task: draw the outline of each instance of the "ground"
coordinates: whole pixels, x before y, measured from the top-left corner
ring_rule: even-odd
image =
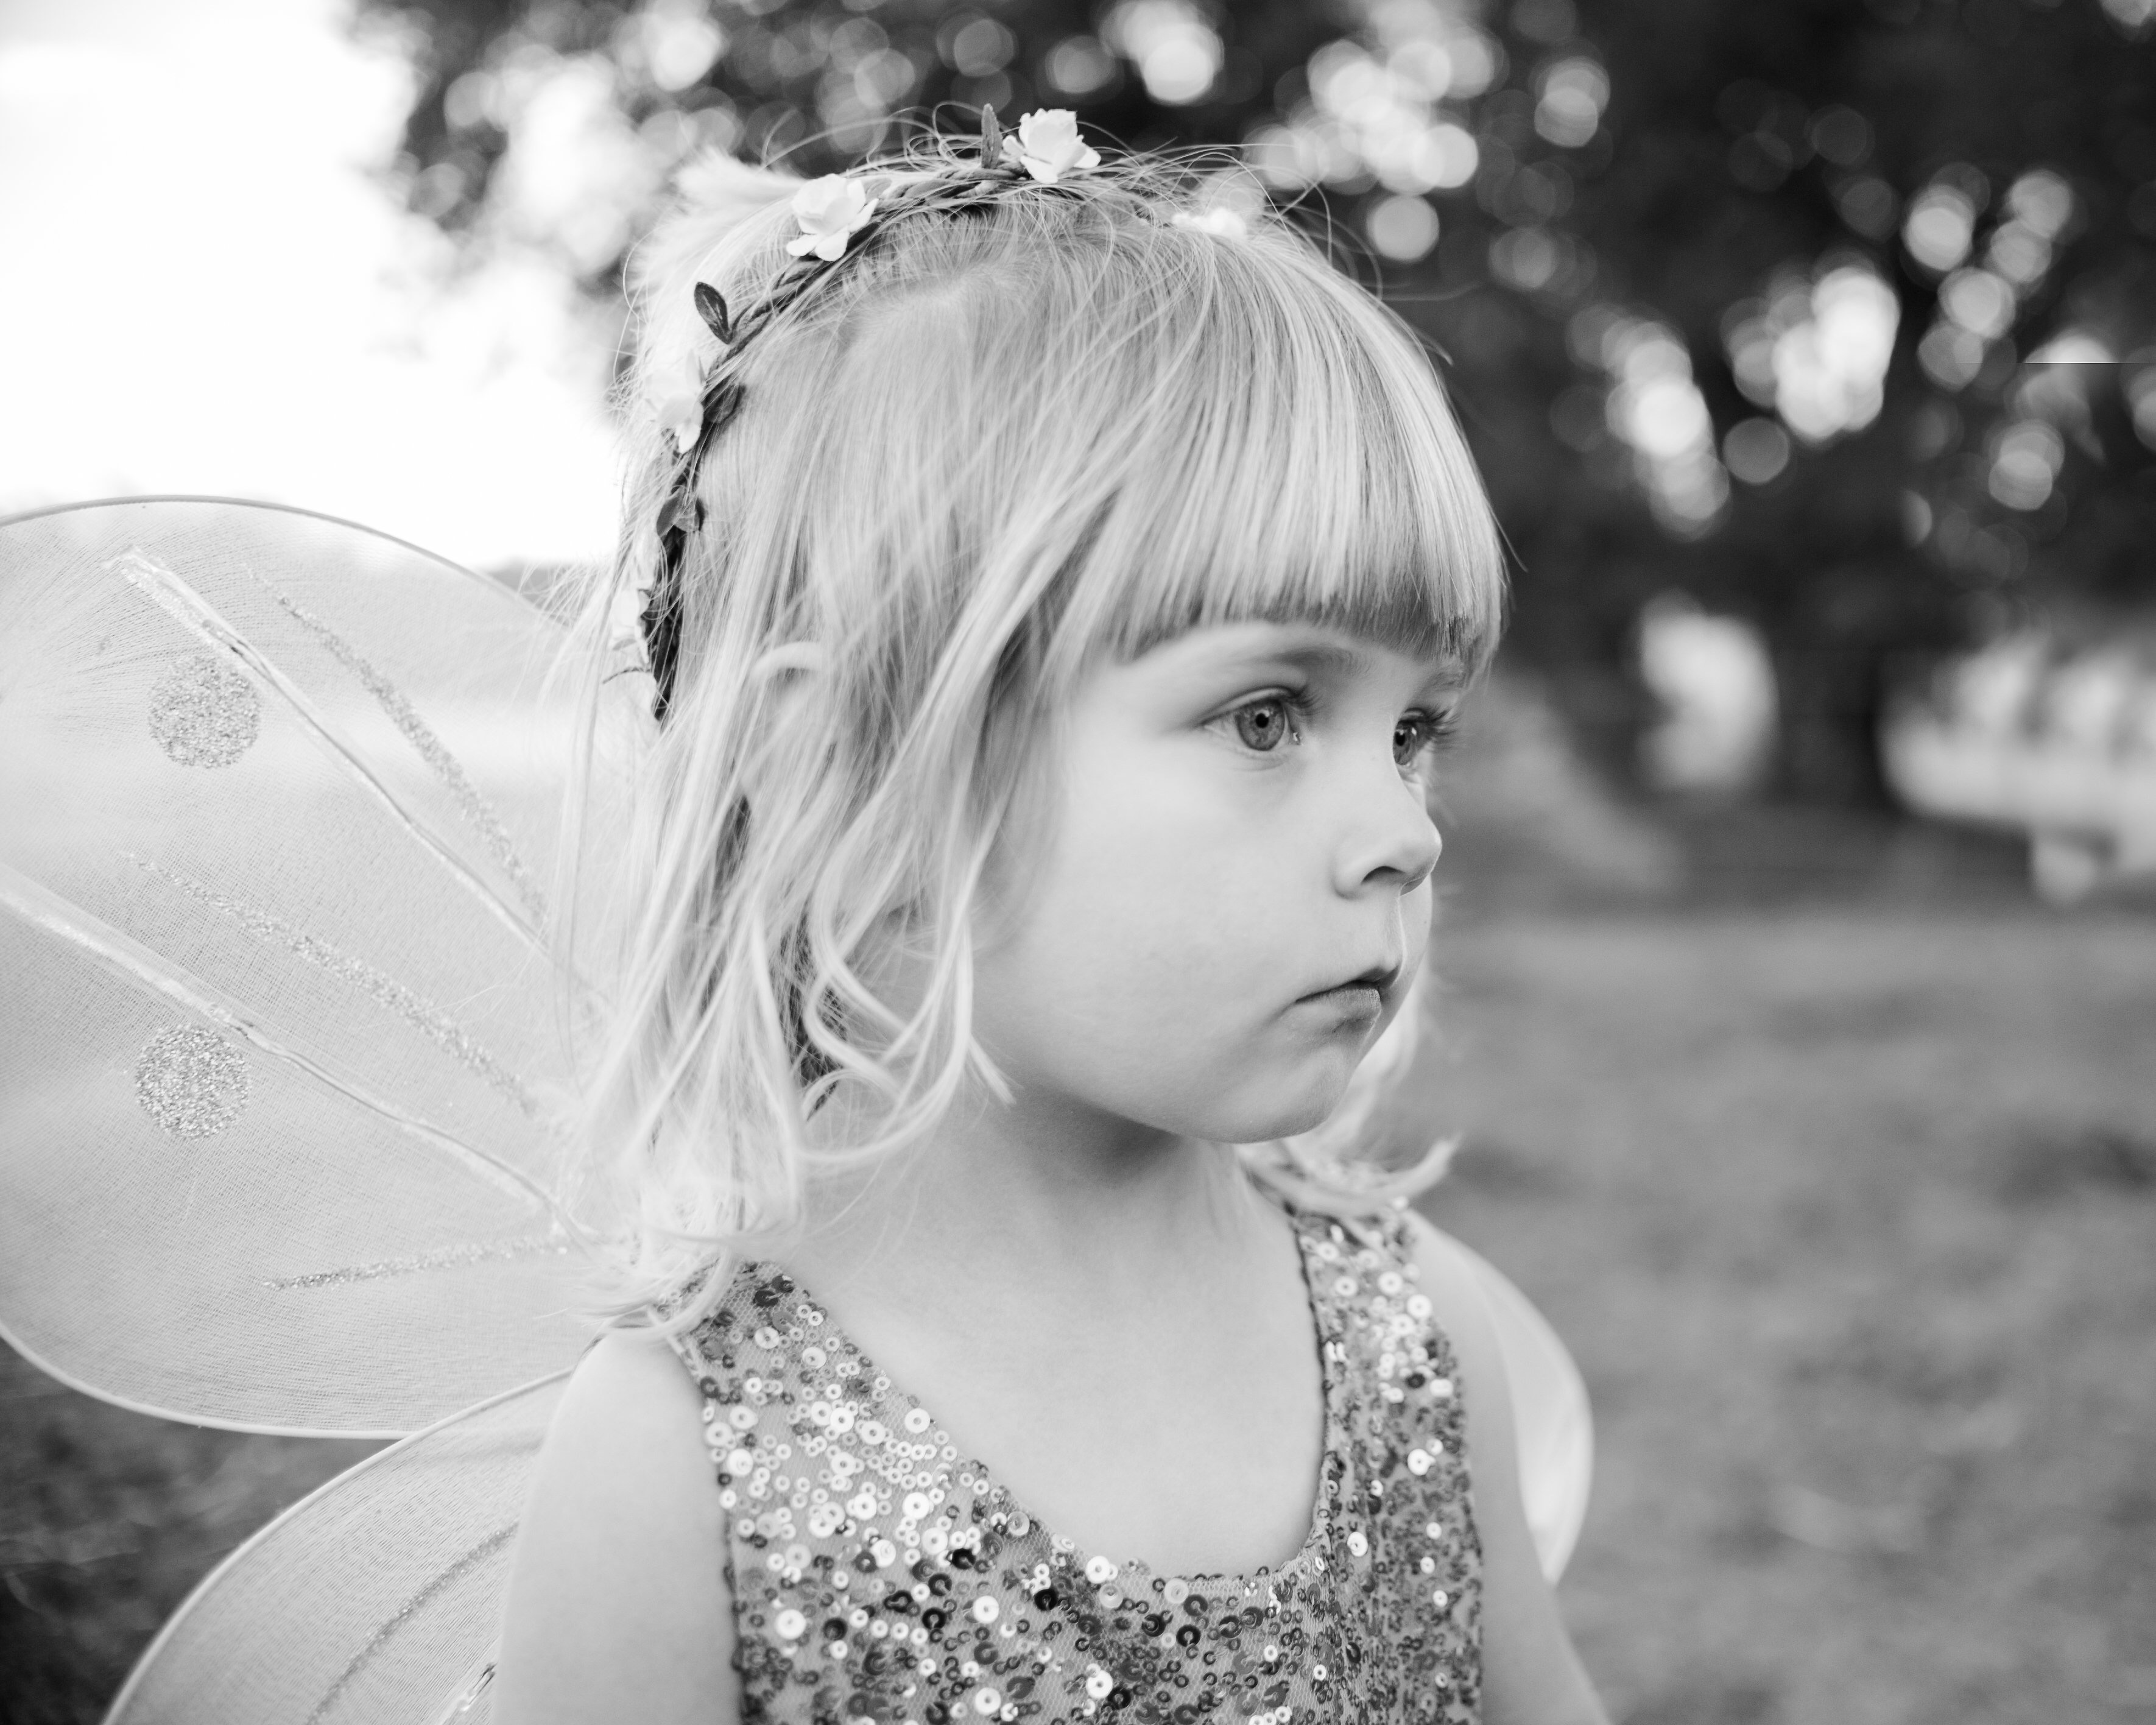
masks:
[[[1444,939],[1449,1058],[1423,1068],[1417,1116],[1455,1121],[1464,1148],[1430,1211],[1512,1272],[1552,1317],[1581,1361],[1599,1421],[1595,1499],[1563,1596],[1585,1661],[1622,1725],[1928,1725],[2156,1720],[2156,922],[2146,919],[1784,911],[1466,923]]]
[[[1464,1134],[1454,1173],[1426,1201],[1430,1212],[1510,1271],[1553,1318],[1582,1363],[1599,1420],[1595,1498],[1562,1596],[1584,1656],[1619,1725],[2127,1725],[2156,1709],[2156,919],[2124,908],[2052,916],[1997,897],[1942,910],[1916,893],[1863,906],[1451,912],[1439,940],[1445,1045],[1419,1068],[1410,1113]],[[0,1383],[0,1721],[23,1725],[92,1720],[157,1623],[202,1571],[270,1512],[368,1448],[172,1428],[76,1397],[8,1358]]]

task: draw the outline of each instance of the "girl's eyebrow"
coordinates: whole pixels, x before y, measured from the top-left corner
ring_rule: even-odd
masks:
[[[1373,668],[1369,653],[1352,644],[1327,641],[1281,645],[1259,644],[1227,655],[1228,662],[1240,667],[1285,666],[1316,677],[1327,676],[1346,680],[1368,673]],[[1456,690],[1466,678],[1462,666],[1450,658],[1438,658],[1429,660],[1423,681],[1424,687]]]
[[[1308,674],[1350,677],[1368,672],[1373,665],[1368,654],[1351,642],[1335,639],[1297,639],[1278,624],[1268,626],[1279,633],[1208,643],[1201,649],[1201,661],[1222,671],[1284,667]]]
[[[1255,645],[1230,655],[1249,665],[1284,665],[1307,674],[1349,678],[1366,672],[1371,665],[1368,655],[1353,647],[1332,643],[1312,643],[1296,645]]]

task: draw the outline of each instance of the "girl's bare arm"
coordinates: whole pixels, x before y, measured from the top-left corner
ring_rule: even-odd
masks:
[[[1482,1644],[1484,1717],[1487,1725],[1607,1725],[1607,1718],[1575,1654],[1538,1560],[1522,1506],[1512,1403],[1497,1340],[1471,1271],[1448,1236],[1418,1217],[1414,1219],[1422,1284],[1460,1360],[1475,1509],[1483,1553]]]
[[[644,1332],[619,1332],[604,1337],[579,1364],[547,1438],[531,1502],[521,1527],[506,1600],[493,1708],[498,1725],[596,1725],[625,1719],[648,1725],[706,1725],[739,1717],[738,1678],[732,1668],[733,1620],[724,1570],[726,1528],[709,1459],[701,1440],[701,1396],[667,1343]]]

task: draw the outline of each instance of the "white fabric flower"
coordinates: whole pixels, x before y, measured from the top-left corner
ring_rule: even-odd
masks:
[[[701,379],[692,373],[676,390],[662,398],[657,403],[656,413],[660,427],[670,435],[677,454],[685,454],[695,444],[701,434],[703,409]]]
[[[1173,226],[1224,238],[1239,239],[1248,237],[1248,223],[1238,211],[1224,204],[1214,206],[1202,212],[1178,211],[1171,218]]]
[[[859,180],[834,173],[808,182],[793,196],[791,208],[803,234],[785,247],[796,258],[813,254],[824,261],[833,261],[843,256],[853,236],[866,224],[879,199],[868,194]]]
[[[1065,110],[1041,110],[1027,114],[1021,121],[1015,136],[1007,136],[1003,146],[1004,160],[1019,165],[1035,181],[1052,184],[1073,170],[1089,170],[1100,165],[1099,153],[1084,144],[1078,133],[1075,111]]]
[[[607,642],[609,651],[627,654],[644,651],[643,614],[650,598],[650,589],[624,585],[615,592],[608,607]]]

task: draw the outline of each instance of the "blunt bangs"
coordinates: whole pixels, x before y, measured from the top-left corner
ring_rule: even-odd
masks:
[[[1399,320],[1338,275],[1294,234],[1272,231],[1240,245],[1209,244],[1189,259],[1169,311],[1095,377],[1109,400],[1143,391],[1146,408],[1122,419],[1110,437],[1122,472],[1089,539],[1070,624],[1116,656],[1131,657],[1195,626],[1250,620],[1324,623],[1422,655],[1452,660],[1470,677],[1485,667],[1501,630],[1505,578],[1502,547],[1483,488],[1428,358]]]

